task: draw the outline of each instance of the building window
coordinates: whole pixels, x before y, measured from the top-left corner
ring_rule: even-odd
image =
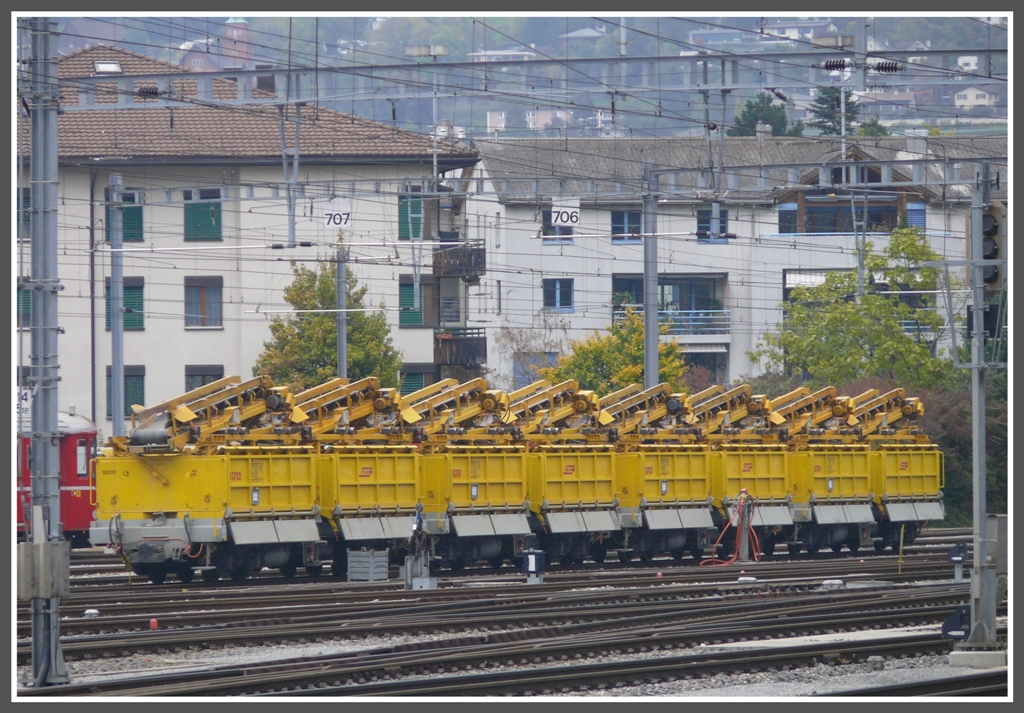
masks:
[[[544,309],[557,310],[572,311],[574,307],[573,299],[574,279],[545,279],[543,282],[543,291]]]
[[[136,191],[122,191],[122,199],[125,204],[131,204],[131,208],[127,206],[122,210],[122,241],[127,242],[143,242],[143,208],[141,204],[141,195]],[[110,242],[111,217],[112,209],[108,204],[105,208],[105,242]],[[112,200],[109,187],[105,191],[105,198],[108,202]]]
[[[797,203],[780,203],[778,207],[778,232],[782,234],[797,232],[797,215],[798,207]]]
[[[414,284],[399,284],[399,306],[400,310],[399,319],[399,326],[423,326],[423,284],[420,285],[420,308],[417,310],[413,310],[414,302]]]
[[[703,231],[707,236],[699,236],[699,239],[711,241],[719,239],[711,236],[711,227],[712,209],[697,209],[697,228],[698,232]],[[728,227],[728,213],[730,212],[726,209],[720,209],[718,236],[729,232]]]
[[[144,330],[144,277],[123,277],[123,330],[128,331],[139,331]],[[106,330],[111,330],[111,296],[110,279],[108,276],[105,280],[106,323]]]
[[[18,288],[18,296],[17,315],[19,328],[26,328],[30,326],[31,320],[31,301],[32,291],[28,289]]]
[[[222,327],[222,276],[186,276],[184,284],[185,288],[185,327]]]
[[[552,210],[542,210],[542,236],[546,239],[551,239],[556,240],[563,237],[569,237],[573,235],[573,228],[570,226],[558,226],[552,225]]]
[[[221,196],[221,189],[202,189],[198,191],[187,190],[183,191],[183,197],[186,202],[184,208],[184,240],[189,241],[218,241],[222,239]]]
[[[185,391],[188,392],[223,378],[224,376],[224,369],[223,365],[185,365]]]
[[[614,209],[611,213],[611,228],[613,241],[635,241],[640,239],[642,218],[642,211],[615,211]]]
[[[906,206],[906,214],[908,226],[924,229],[926,226],[926,204],[922,203],[914,203],[908,202]]]
[[[124,365],[124,417],[128,419],[132,414],[131,405],[145,405],[145,365]],[[112,419],[111,366],[107,365],[106,370],[106,419]]]
[[[540,369],[557,366],[557,352],[516,352],[513,356],[513,389],[520,389],[541,379]]]
[[[957,94],[957,99],[960,100],[967,100],[967,94]]]
[[[808,205],[805,209],[805,233],[845,233],[852,232],[854,228],[850,204],[843,205]],[[886,206],[869,204],[866,216],[866,226],[862,227],[860,223],[865,220],[864,208],[859,204],[857,207],[858,230],[865,229],[869,232],[890,232],[898,226],[897,205]]]
[[[433,200],[424,198],[420,195],[421,187],[417,185],[411,187],[411,193],[399,196],[399,240],[428,240],[433,239]]]

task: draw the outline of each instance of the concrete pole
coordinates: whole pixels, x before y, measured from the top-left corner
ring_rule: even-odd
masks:
[[[343,235],[339,235],[339,243],[337,251],[337,266],[336,283],[337,305],[338,309],[337,316],[337,372],[339,377],[347,379],[347,292],[346,265],[347,255],[343,242]]]
[[[32,491],[32,535],[34,543],[46,543],[56,555],[62,536],[60,525],[58,393],[58,294],[61,289],[58,272],[58,207],[57,114],[59,105],[55,43],[56,22],[49,18],[31,18],[28,22],[31,35],[30,90],[27,100],[31,110],[31,265],[30,286],[32,290],[31,325],[30,385],[33,393],[31,417],[32,421],[31,487]],[[60,645],[59,630],[59,597],[31,598],[32,673],[35,687],[69,682]]]
[[[111,353],[111,398],[112,436],[117,437],[125,435],[124,421],[125,397],[124,393],[123,286],[123,209],[120,205],[123,191],[121,174],[111,174],[109,179],[111,268],[110,291]]]
[[[984,340],[984,298],[983,265],[976,264],[970,267],[973,305],[972,364],[973,499],[973,566],[971,580],[971,602],[972,628],[964,648],[981,648],[994,646],[996,642],[995,592],[996,579],[995,566],[987,561],[987,527],[986,456]],[[979,261],[983,253],[983,208],[988,203],[990,166],[986,161],[979,165],[980,185],[972,192],[971,224],[972,258]]]
[[[658,277],[657,220],[657,180],[653,164],[645,164],[643,168],[643,228],[644,262],[644,377],[645,389],[654,388],[659,382],[659,368]]]

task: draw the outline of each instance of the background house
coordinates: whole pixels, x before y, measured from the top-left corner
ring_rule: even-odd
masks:
[[[419,194],[428,191],[434,156],[432,138],[320,108],[301,112],[300,179],[295,226],[296,242],[310,245],[288,249],[288,214],[283,183],[280,115],[274,106],[245,111],[187,104],[166,108],[114,107],[115,94],[99,91],[96,110],[63,112],[58,120],[60,278],[65,287],[59,300],[60,338],[61,367],[60,408],[94,415],[102,429],[109,414],[109,210],[106,191],[112,173],[120,174],[125,188],[124,245],[141,251],[124,253],[126,394],[130,403],[155,403],[225,374],[248,376],[269,335],[269,312],[292,309],[283,299],[283,289],[292,281],[291,260],[310,268],[335,259],[338,228],[325,225],[324,208],[338,198],[350,200],[351,221],[344,235],[351,254],[350,268],[367,288],[366,305],[386,307],[394,344],[405,356],[404,373],[417,373],[410,383],[434,380],[444,360],[484,359],[482,355],[446,352],[438,362],[436,348],[451,346],[450,330],[467,327],[466,284],[456,258],[434,270],[434,242],[414,252],[413,242],[447,240],[445,248],[457,251],[464,245],[469,226],[457,203]],[[172,64],[117,48],[97,45],[62,58],[57,69],[62,80],[96,75],[98,61],[121,77],[134,74],[189,73]],[[22,117],[18,184],[21,188],[17,269],[27,274],[29,264],[28,195],[30,124]],[[478,162],[475,151],[438,140],[437,164],[440,175],[456,173]],[[414,259],[422,266],[424,299],[418,314],[397,311],[411,293]],[[238,95],[234,81],[214,80],[214,98],[230,99]],[[293,106],[286,112],[284,131],[289,148],[295,145],[297,117]],[[19,294],[19,320],[31,306],[29,294]],[[176,84],[185,95],[196,91],[195,79]],[[27,359],[30,340],[22,333],[22,359]],[[69,109],[77,100],[77,93],[65,93],[64,102]],[[442,325],[447,330],[444,342],[435,337]],[[255,97],[274,97],[255,89]]]

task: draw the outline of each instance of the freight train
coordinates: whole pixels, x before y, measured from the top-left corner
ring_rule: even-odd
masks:
[[[76,547],[89,546],[89,532],[95,503],[93,482],[90,477],[89,464],[95,452],[98,433],[95,424],[87,417],[67,412],[58,412],[60,516],[63,536]],[[26,539],[25,521],[31,522],[31,438],[26,435],[31,429],[30,424],[24,423],[18,438],[16,480],[17,501],[16,506],[17,537],[19,541]]]
[[[371,377],[351,382],[341,378],[295,393],[263,376],[244,381],[232,375],[152,407],[134,405],[131,435],[110,439],[92,465],[96,484],[91,542],[116,548],[129,568],[159,584],[170,573],[187,582],[199,572],[205,580],[243,579],[254,570],[273,567],[289,578],[301,567],[316,577],[329,562],[332,573],[344,577],[349,551],[387,549],[393,557],[425,553],[432,566],[457,570],[480,560],[499,566],[528,549],[543,549],[548,560],[572,564],[584,560],[729,555],[740,502],[750,501],[746,520],[762,553],[896,547],[913,541],[925,521],[943,518],[943,455],[919,428],[924,405],[900,389],[841,397],[832,386],[813,392],[804,387],[774,398],[752,393],[750,385],[717,385],[692,395],[674,393],[666,383],[646,390],[639,384],[602,396],[573,382],[540,381],[513,392],[490,389],[482,378],[460,383],[450,378],[404,396]]]

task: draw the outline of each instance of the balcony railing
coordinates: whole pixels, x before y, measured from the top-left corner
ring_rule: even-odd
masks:
[[[486,363],[487,357],[486,331],[482,328],[464,328],[460,329],[434,329],[434,364],[449,365],[472,366]]]
[[[668,325],[668,335],[676,336],[697,335],[730,335],[730,310],[691,310],[663,309],[658,312],[659,326]],[[625,318],[627,308],[631,309],[638,314],[643,314],[643,305],[621,305],[613,311],[613,318],[616,323]]]
[[[486,270],[486,251],[483,241],[465,241],[452,243],[435,249],[433,253],[433,275],[441,277],[457,277],[469,280],[480,277]]]

